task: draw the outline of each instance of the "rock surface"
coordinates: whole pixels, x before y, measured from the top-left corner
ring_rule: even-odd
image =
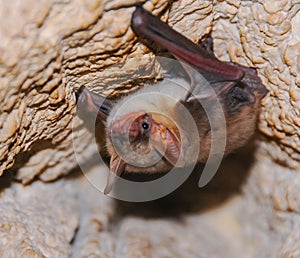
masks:
[[[160,74],[159,66],[153,63],[154,56],[147,48],[138,42],[129,25],[134,1],[125,0],[105,1],[46,1],[18,0],[13,2],[5,1],[0,2],[0,104],[0,173],[5,172],[0,179],[3,188],[0,198],[1,207],[0,232],[1,257],[224,257],[298,257],[300,252],[300,178],[299,174],[300,162],[299,120],[300,106],[299,54],[300,50],[299,25],[300,19],[299,0],[261,1],[228,0],[224,1],[177,1],[168,5],[167,1],[148,1],[144,7],[155,14],[165,12],[162,18],[196,43],[203,35],[212,32],[215,53],[221,60],[230,60],[256,68],[263,82],[270,92],[263,102],[259,123],[259,135],[256,139],[257,148],[250,151],[246,150],[227,159],[213,182],[204,189],[196,189],[197,176],[173,194],[161,200],[146,204],[128,204],[105,197],[91,186],[82,175],[65,176],[77,167],[77,161],[87,161],[97,150],[90,143],[91,136],[76,116],[76,106],[74,93],[82,84],[97,92],[113,96],[135,90],[148,80],[152,80]],[[99,171],[91,168],[89,173],[97,180]]]

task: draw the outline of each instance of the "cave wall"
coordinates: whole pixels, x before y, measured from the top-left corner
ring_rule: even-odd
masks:
[[[300,250],[300,232],[299,228],[300,192],[299,162],[300,158],[299,124],[300,99],[299,82],[299,61],[300,41],[299,37],[300,1],[241,1],[236,0],[218,1],[148,1],[144,7],[156,15],[166,10],[162,18],[196,43],[204,34],[211,33],[214,40],[214,51],[220,59],[233,61],[256,68],[269,93],[263,101],[258,126],[257,148],[254,154],[255,162],[249,169],[249,173],[238,194],[210,211],[199,211],[181,215],[184,223],[160,216],[145,220],[143,215],[133,215],[127,212],[123,219],[118,213],[119,206],[113,200],[96,193],[87,186],[84,177],[76,174],[77,160],[87,160],[97,150],[88,143],[91,136],[76,116],[76,104],[74,92],[83,84],[96,92],[112,96],[133,91],[142,86],[133,82],[137,79],[142,82],[156,77],[159,72],[158,65],[152,63],[154,57],[150,50],[140,44],[130,28],[130,19],[135,1],[17,1],[12,2],[4,1],[0,2],[0,48],[0,170],[3,187],[1,198],[1,234],[2,256],[58,257],[89,257],[93,254],[99,257],[110,257],[114,255],[121,257],[158,257],[162,256],[179,257],[188,253],[190,257],[200,257],[206,253],[213,257],[220,257],[220,250],[226,250],[226,257],[237,257],[245,250],[249,257],[298,257]],[[224,217],[231,227],[229,231],[211,220]],[[206,228],[211,234],[211,239],[202,234],[193,228]],[[74,155],[73,142],[77,145],[77,156]],[[203,244],[193,241],[198,238],[203,239]],[[180,235],[187,235],[185,240],[180,240]],[[217,244],[212,238],[221,239]],[[165,233],[160,235],[162,227]],[[70,176],[71,171],[77,175]]]

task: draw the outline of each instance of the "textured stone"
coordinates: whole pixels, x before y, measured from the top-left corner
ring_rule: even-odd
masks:
[[[6,170],[5,176],[12,175],[21,183],[13,182],[1,192],[0,257],[219,257],[299,257],[300,167],[299,115],[300,111],[300,70],[299,61],[300,45],[299,30],[300,14],[300,0],[256,1],[229,0],[223,1],[176,1],[168,5],[167,1],[152,1],[145,4],[146,8],[155,14],[166,11],[161,18],[195,42],[210,32],[214,40],[214,51],[220,59],[233,61],[256,68],[260,77],[270,92],[263,102],[258,125],[259,129],[258,146],[255,152],[249,151],[243,156],[236,155],[229,159],[209,187],[202,189],[191,189],[197,180],[192,181],[179,193],[149,204],[125,204],[105,197],[89,185],[81,175],[59,180],[77,166],[77,161],[87,161],[97,150],[90,143],[91,136],[78,118],[74,118],[76,112],[74,91],[83,85],[93,90],[113,97],[136,90],[149,80],[153,81],[162,74],[157,63],[153,63],[154,54],[139,42],[129,27],[133,1],[48,1],[1,1],[0,7],[0,173]],[[97,180],[102,171],[90,170]],[[254,163],[247,166],[253,154]],[[48,183],[34,182],[38,179]]]
[[[76,182],[62,180],[55,183],[46,185],[41,182],[36,182],[29,186],[25,186],[15,183],[11,183],[10,187],[5,189],[1,192],[0,207],[1,212],[0,225],[0,253],[1,257],[66,257],[70,256],[71,252],[70,244],[73,238],[79,223],[79,207],[76,198],[76,194],[72,189]],[[1,188],[5,179],[1,178]]]

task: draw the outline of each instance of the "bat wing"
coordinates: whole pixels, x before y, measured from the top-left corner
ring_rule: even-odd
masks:
[[[173,56],[181,62],[183,67],[189,76],[191,81],[189,92],[183,97],[182,102],[190,102],[198,98],[206,98],[211,96],[211,91],[206,91],[205,86],[209,87],[212,86],[216,94],[220,97],[235,87],[239,87],[239,96],[233,96],[233,98],[239,98],[242,93],[244,100],[249,100],[253,101],[254,96],[253,91],[258,90],[261,98],[265,96],[267,92],[261,82],[254,69],[243,66],[235,63],[219,61],[214,55],[212,51],[212,39],[208,38],[204,43],[197,45],[173,29],[167,24],[138,5],[132,16],[131,22],[131,26],[134,32],[139,36],[143,36],[168,50]]]
[[[244,72],[229,63],[222,62],[218,60],[208,51],[200,45],[197,45],[173,29],[167,24],[162,21],[156,16],[147,11],[140,6],[137,6],[132,16],[131,25],[136,34],[144,36],[151,40],[152,40],[168,50],[178,59],[189,64],[200,72],[204,76],[207,81],[211,83],[223,81],[239,81],[244,76]]]

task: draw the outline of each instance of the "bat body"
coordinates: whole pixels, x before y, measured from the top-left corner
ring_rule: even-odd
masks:
[[[244,145],[254,132],[261,99],[265,96],[267,92],[256,73],[254,69],[233,63],[219,61],[212,52],[212,42],[210,38],[201,45],[196,45],[140,6],[137,6],[132,16],[131,25],[133,30],[137,35],[153,42],[166,49],[178,60],[183,62],[182,66],[189,78],[189,82],[181,78],[167,79],[154,85],[146,86],[142,89],[115,102],[93,93],[82,87],[77,95],[78,101],[78,109],[86,113],[97,113],[97,120],[104,122],[106,128],[105,143],[105,149],[110,159],[110,172],[105,193],[109,193],[116,177],[121,175],[124,171],[132,173],[148,173],[167,172],[173,167],[184,167],[196,162],[205,162],[210,152],[212,137],[209,116],[215,121],[221,120],[221,116],[225,116],[226,124],[217,126],[216,130],[225,132],[226,142],[225,155]],[[222,110],[214,108],[216,102],[220,103]],[[213,89],[212,91],[207,90],[207,85]],[[86,119],[88,115],[82,115],[82,119]]]

